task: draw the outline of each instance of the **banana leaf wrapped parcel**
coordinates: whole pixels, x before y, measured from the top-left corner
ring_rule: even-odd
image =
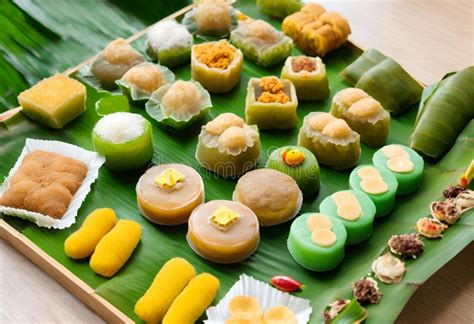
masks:
[[[445,76],[440,82],[427,88],[424,90],[413,132],[410,141],[410,146],[417,151],[425,156],[437,159],[441,158],[452,147],[458,136],[463,129],[474,117],[474,66],[471,66],[459,72]]]
[[[423,87],[406,72],[397,62],[374,49],[368,49],[350,65],[343,70],[340,75],[344,79],[352,85],[363,90],[381,103],[383,107],[393,115],[401,113],[416,103],[420,100]]]

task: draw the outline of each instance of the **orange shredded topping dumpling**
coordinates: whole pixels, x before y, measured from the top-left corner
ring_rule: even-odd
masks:
[[[217,42],[200,44],[195,46],[195,50],[196,58],[202,63],[211,68],[216,68],[224,70],[231,64],[235,57],[236,51],[235,47],[234,47],[226,41],[224,40]]]
[[[260,79],[259,85],[262,89],[262,93],[256,100],[263,103],[286,103],[290,100],[289,96],[285,93],[284,89],[284,85],[282,81],[277,78],[273,76],[268,77],[264,77]]]

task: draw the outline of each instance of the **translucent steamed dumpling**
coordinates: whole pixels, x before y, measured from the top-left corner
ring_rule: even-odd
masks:
[[[237,23],[235,15],[235,11],[230,4],[230,1],[226,0],[201,0],[196,2],[196,7],[185,15],[182,21],[183,25],[185,25],[192,34],[197,33],[201,35],[216,36],[223,36],[228,35],[230,31]]]
[[[167,67],[148,62],[144,62],[133,67],[127,71],[121,79],[116,81],[123,93],[129,97],[135,104],[144,104],[146,100],[148,100],[153,92],[157,90],[162,86],[170,83],[174,81],[174,75]]]
[[[200,106],[201,94],[197,88],[193,83],[185,81],[179,80],[174,83],[169,89],[164,96],[162,102],[163,106],[163,110],[166,115],[175,117],[175,118],[179,119],[186,115],[193,115],[199,112]]]
[[[123,78],[126,81],[134,86],[150,93],[154,91],[164,84],[167,83],[166,82],[162,73],[161,70],[152,64],[145,63],[134,67],[127,71]]]
[[[192,80],[187,81],[179,80],[171,84],[164,85],[152,93],[150,99],[146,104],[146,110],[149,115],[160,123],[167,125],[175,129],[181,129],[189,125],[204,116],[212,106],[210,95],[202,86],[199,82]]]
[[[109,63],[116,64],[130,64],[141,58],[141,56],[127,41],[122,38],[118,38],[108,44],[105,48],[103,53],[104,57]]]

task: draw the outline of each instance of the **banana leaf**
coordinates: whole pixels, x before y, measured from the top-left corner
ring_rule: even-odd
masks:
[[[419,101],[422,93],[422,86],[415,80],[396,62],[375,49],[367,49],[356,61],[342,71],[340,75],[352,85],[365,91],[380,102],[384,108],[393,115],[398,115]]]
[[[474,65],[458,72],[446,75],[440,82],[424,89],[417,116],[414,129],[410,141],[410,146],[424,155],[431,158],[437,159],[444,155],[450,148],[458,135],[470,120],[474,119]]]
[[[40,228],[30,223],[3,215],[3,219],[20,231],[40,248],[70,270],[102,296],[135,321],[140,321],[133,312],[134,305],[148,287],[161,266],[169,259],[176,256],[184,257],[195,266],[198,272],[208,271],[220,278],[221,286],[216,301],[222,298],[243,272],[266,282],[274,275],[283,274],[291,276],[305,284],[306,288],[294,295],[310,299],[313,311],[310,323],[321,323],[321,313],[328,303],[341,296],[350,297],[351,283],[370,272],[371,262],[385,250],[390,235],[410,232],[418,218],[428,215],[430,202],[438,198],[447,184],[456,183],[474,154],[474,122],[470,122],[460,135],[448,154],[437,163],[427,162],[423,183],[415,194],[400,198],[393,213],[383,219],[376,220],[373,235],[365,242],[347,248],[345,258],[339,267],[327,273],[314,273],[301,268],[289,255],[286,246],[290,223],[261,229],[260,248],[250,259],[235,265],[216,265],[197,256],[188,246],[185,238],[187,225],[168,227],[155,225],[140,215],[136,205],[135,185],[143,170],[125,173],[114,173],[103,167],[98,179],[79,211],[77,221],[71,228],[59,231]],[[97,207],[113,207],[120,218],[133,219],[141,224],[143,231],[142,241],[122,270],[111,279],[100,277],[91,270],[87,262],[77,262],[66,257],[63,248],[64,240],[81,225],[87,215]],[[442,240],[426,241],[425,253],[414,261],[407,262],[408,272],[400,284],[389,285],[379,284],[384,295],[380,304],[368,306],[367,323],[382,323],[393,322],[416,289],[474,239],[474,211],[464,213],[460,221],[449,229]],[[96,101],[107,95],[88,85],[87,112],[60,130],[51,130],[19,114],[5,127],[0,127],[0,177],[4,177],[16,161],[27,137],[45,139],[56,139],[92,149],[91,130],[100,117],[95,110]],[[176,162],[194,166],[204,179],[207,200],[231,198],[237,180],[216,177],[200,167],[194,157],[200,125],[193,126],[184,133],[173,133],[160,128],[143,109],[132,105],[129,112],[141,114],[152,122],[155,142],[153,164]],[[247,82],[251,76],[280,75],[281,65],[267,70],[247,61],[243,65],[242,80],[236,88],[224,95],[212,95],[213,107],[207,120],[227,111],[243,116]],[[273,148],[296,144],[298,130],[305,115],[312,111],[329,111],[331,102],[330,98],[321,102],[302,102],[298,109],[299,124],[292,131],[261,131],[262,154],[258,167],[263,167]],[[332,95],[347,86],[337,75],[362,53],[360,49],[348,44],[326,56],[325,61]],[[305,199],[301,212],[316,211],[321,201],[333,192],[348,188],[349,172],[339,172],[321,166],[321,189],[318,196]],[[57,27],[56,1],[45,1],[36,7],[26,1],[22,3],[34,19],[41,20],[42,28],[50,28],[61,34]],[[387,142],[407,144],[416,116],[415,109],[393,119]],[[116,17],[116,8],[109,9],[101,1],[63,2],[61,13],[67,12],[66,8],[69,3],[72,10],[79,6],[92,18]],[[243,0],[235,6],[250,17],[265,19],[278,28],[279,22],[262,15],[253,1]],[[56,54],[59,64],[45,66],[41,73],[50,71],[67,61],[77,61],[76,55],[58,50],[58,54],[71,56],[64,58]],[[125,28],[123,20],[107,19],[107,26],[102,26],[108,33]],[[362,143],[361,164],[371,163],[374,150]],[[41,60],[30,53],[15,55],[26,63],[31,60],[31,66],[40,66]],[[191,75],[189,65],[174,69],[177,79],[189,79]],[[84,37],[93,38],[98,42],[104,37],[95,34],[98,30],[83,28]],[[143,21],[142,15],[130,15],[127,24],[136,25]],[[74,34],[75,25],[63,25],[64,33]],[[143,45],[140,50],[145,51],[144,41],[133,45]],[[28,79],[41,78],[37,73]],[[29,73],[28,67],[20,73]],[[95,54],[91,50],[86,57]],[[56,42],[62,42],[58,35]],[[293,54],[300,54],[295,48]],[[48,60],[43,64],[53,64]]]

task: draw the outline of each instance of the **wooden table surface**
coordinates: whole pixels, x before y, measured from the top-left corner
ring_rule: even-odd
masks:
[[[436,81],[448,72],[458,70],[470,65],[474,65],[474,0],[403,0],[341,1],[333,0],[320,2],[328,9],[338,11],[348,19],[352,28],[351,40],[359,44],[376,48],[396,60],[403,66],[417,79],[428,84]],[[102,323],[101,319],[41,270],[31,263],[5,242],[0,241],[0,323]],[[404,323],[474,323],[474,242],[418,289],[396,322]]]

